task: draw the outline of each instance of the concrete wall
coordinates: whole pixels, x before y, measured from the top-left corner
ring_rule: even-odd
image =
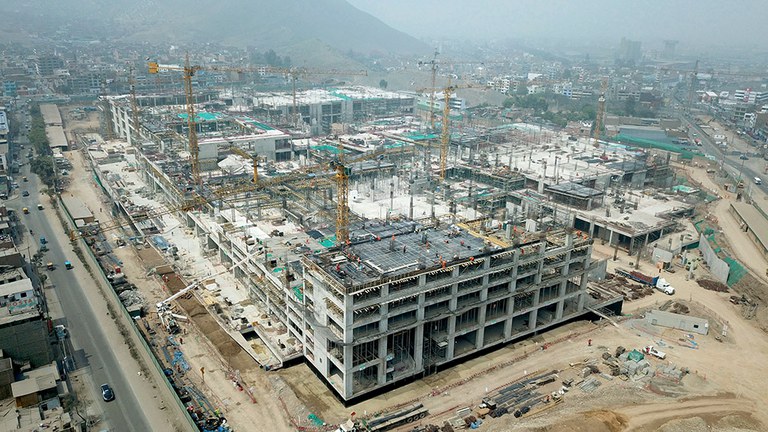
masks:
[[[14,375],[12,366],[10,358],[0,359],[0,400],[12,397],[11,383],[14,382]]]
[[[597,261],[593,263],[594,268],[589,272],[588,276],[589,280],[601,280],[605,279],[607,271],[607,259],[602,259],[604,260]]]
[[[654,263],[658,262],[671,263],[674,256],[672,252],[656,247],[654,247],[652,255],[652,260]]]
[[[730,269],[729,265],[723,260],[719,259],[703,234],[700,237],[700,250],[701,250],[705,261],[710,268],[710,272],[717,281],[724,283],[726,284]]]
[[[701,318],[661,311],[657,310],[653,310],[646,313],[645,318],[646,321],[651,324],[705,335],[708,334],[709,326],[708,320]]]
[[[0,328],[0,347],[2,347],[4,355],[12,358],[18,361],[30,361],[33,368],[44,366],[50,364],[54,359],[50,348],[50,344],[47,323],[41,316],[34,319],[10,324]]]

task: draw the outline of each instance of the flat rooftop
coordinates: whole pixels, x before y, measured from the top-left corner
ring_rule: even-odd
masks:
[[[44,120],[47,125],[57,125],[61,126],[63,124],[59,109],[56,104],[41,104],[40,107],[41,114]]]
[[[26,372],[23,380],[18,381],[11,383],[13,397],[17,398],[56,387],[56,381],[60,375],[55,361],[51,364]]]
[[[70,196],[62,196],[62,200],[68,211],[74,220],[79,219],[92,218],[93,216],[92,212],[88,208],[83,201],[76,197]]]
[[[7,134],[9,131],[9,127],[6,114],[5,111],[0,110],[0,134]]]
[[[34,289],[31,280],[27,278],[17,280],[0,285],[0,297],[6,297],[18,293],[30,291]]]
[[[68,142],[62,126],[58,125],[54,125],[52,126],[46,126],[45,131],[46,131],[46,135],[49,141],[49,145],[51,148],[60,147],[68,147]]]
[[[643,162],[636,160],[639,152],[627,149],[620,145],[607,144],[598,149],[593,147],[587,138],[574,141],[567,140],[567,134],[559,134],[549,131],[528,131],[524,129],[517,129],[516,136],[509,142],[497,144],[493,150],[489,150],[489,159],[493,160],[498,155],[499,163],[509,165],[510,169],[517,169],[522,174],[530,178],[546,179],[556,182],[578,182],[585,179],[621,174],[637,170],[644,166]],[[542,133],[546,137],[539,137]]]
[[[613,198],[606,197],[606,206],[589,211],[576,210],[580,217],[586,220],[594,220],[599,224],[610,225],[626,233],[640,233],[673,224],[673,220],[667,217],[690,210],[693,205],[665,197],[657,198],[638,193],[629,193],[624,196],[626,202],[622,213],[620,204],[613,203]],[[609,215],[605,212],[607,207]]]
[[[314,89],[302,91],[296,93],[296,100],[298,104],[309,105],[314,104],[347,101],[378,100],[413,99],[413,96],[403,94],[372,87],[360,86],[347,86],[333,89]],[[256,105],[265,105],[275,107],[292,106],[293,102],[293,95],[289,92],[271,92],[267,93],[256,93],[253,98]]]
[[[421,269],[439,267],[443,261],[447,264],[470,259],[480,256],[487,252],[485,240],[457,226],[441,229],[425,228],[414,222],[370,222],[353,230],[352,236],[353,242],[346,255],[335,251],[330,265],[324,266],[325,271],[332,276],[340,283],[350,282],[354,285],[377,281],[383,277],[397,276]]]

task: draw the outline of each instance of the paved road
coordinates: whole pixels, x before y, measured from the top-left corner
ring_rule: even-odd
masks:
[[[715,144],[709,137],[710,131],[706,131],[699,127],[692,118],[681,113],[680,115],[683,122],[691,125],[691,130],[696,132],[701,140],[702,148],[705,152],[718,158],[722,163],[735,178],[741,177],[744,182],[750,189],[755,188],[760,190],[765,193],[768,193],[768,184],[764,183],[758,186],[752,182],[755,177],[761,177],[761,173],[757,170],[752,169],[746,161],[730,155],[726,156]]]
[[[108,336],[95,314],[94,305],[103,304],[97,309],[104,309],[103,300],[95,284],[84,286],[78,282],[91,279],[74,253],[59,221],[50,210],[41,211],[36,208],[39,201],[48,206],[48,198],[38,193],[39,188],[37,176],[29,173],[29,166],[25,163],[19,176],[28,175],[29,182],[19,182],[20,190],[29,190],[30,197],[22,197],[20,192],[7,203],[9,208],[14,208],[26,228],[23,232],[29,235],[29,228],[35,232],[31,244],[39,244],[39,237],[44,236],[47,240],[49,250],[42,261],[55,263],[58,267],[52,271],[47,271],[49,278],[48,284],[53,284],[62,310],[65,316],[74,350],[82,350],[82,356],[75,355],[76,367],[90,366],[93,382],[97,385],[108,382],[114,389],[116,397],[115,401],[107,403],[103,401],[98,388],[94,389],[93,400],[100,405],[111,431],[147,431],[152,429],[143,412],[140,403],[128,384],[128,379],[136,379],[134,372],[123,371],[111,346],[125,342]],[[64,260],[70,260],[76,267],[72,270],[65,270]],[[20,210],[28,206],[30,213],[25,216]]]

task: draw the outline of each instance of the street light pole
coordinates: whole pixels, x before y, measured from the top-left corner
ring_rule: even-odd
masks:
[[[741,161],[742,161],[740,166],[739,173],[738,182],[741,182],[743,175],[743,170],[745,162],[744,156],[742,154]]]

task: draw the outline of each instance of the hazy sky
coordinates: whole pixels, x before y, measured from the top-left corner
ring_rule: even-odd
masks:
[[[391,26],[417,37],[494,38],[526,38],[544,37],[548,39],[601,40],[615,46],[622,36],[645,42],[675,39],[688,46],[729,45],[764,46],[768,33],[768,0],[348,0],[352,5],[372,14]]]

